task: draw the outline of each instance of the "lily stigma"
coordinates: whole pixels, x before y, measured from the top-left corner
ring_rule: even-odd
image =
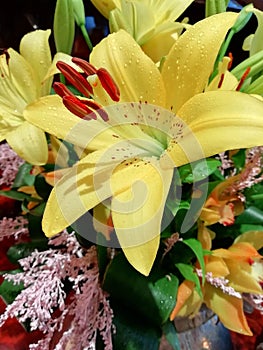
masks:
[[[70,81],[85,96],[75,96],[66,88],[58,83],[55,88],[64,101],[65,107],[60,96],[50,96],[44,97],[28,106],[23,114],[27,120],[51,134],[73,144],[79,156],[79,161],[66,171],[64,176],[55,184],[47,203],[42,223],[43,229],[47,236],[52,236],[71,225],[89,210],[93,209],[95,218],[105,212],[109,213],[120,245],[126,257],[133,267],[146,276],[150,273],[159,247],[164,209],[176,167],[215,155],[226,150],[251,147],[262,144],[263,134],[263,103],[257,98],[238,91],[224,91],[220,89],[213,91],[205,91],[216,57],[227,31],[235,22],[236,14],[230,12],[209,17],[193,26],[180,36],[170,51],[159,71],[155,64],[143,51],[130,35],[122,30],[109,35],[94,48],[90,56],[90,63],[77,59],[72,59],[84,73],[86,79],[64,64],[57,65]]]

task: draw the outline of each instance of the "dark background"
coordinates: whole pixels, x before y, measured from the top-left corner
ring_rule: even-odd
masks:
[[[0,49],[11,47],[18,50],[20,41],[23,35],[35,29],[53,29],[53,20],[56,0],[1,0],[0,13]],[[85,8],[87,16],[94,16],[96,24],[96,28],[90,34],[94,46],[103,38],[103,26],[107,26],[107,21],[98,13],[89,0],[84,0]],[[183,17],[188,16],[191,24],[203,18],[205,13],[204,0],[196,0],[186,11]],[[76,38],[72,54],[79,57],[88,58],[89,51],[78,29],[76,29]],[[238,51],[240,56],[240,44],[246,36],[255,30],[257,21],[253,19],[246,28],[232,41],[238,44]],[[243,5],[250,2],[254,2],[254,5],[263,9],[263,0],[257,0],[253,1],[247,0],[240,0],[239,3]],[[52,53],[55,53],[55,47],[53,38],[51,34],[50,42]],[[232,49],[235,55],[235,47],[232,43]],[[242,60],[243,56],[238,58]]]

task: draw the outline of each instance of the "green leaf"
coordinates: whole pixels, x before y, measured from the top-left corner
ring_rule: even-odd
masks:
[[[196,289],[198,293],[201,298],[203,297],[202,293],[199,279],[197,275],[194,271],[194,270],[193,266],[188,264],[182,263],[178,263],[174,265],[178,268],[178,269],[184,278],[185,279],[191,281],[195,283]]]
[[[203,249],[201,244],[200,241],[197,240],[193,238],[189,238],[191,239],[186,239],[182,241],[185,244],[193,251],[196,256],[201,268],[202,272],[202,284],[204,284],[205,280],[205,271],[204,254]]]
[[[29,201],[39,202],[40,200],[36,198],[32,198],[31,195],[23,193],[24,192],[18,192],[14,190],[10,190],[8,191],[0,191],[0,195],[20,201],[28,200]]]
[[[152,326],[138,315],[135,313],[124,307],[119,307],[118,303],[112,305],[114,312],[114,318],[113,322],[116,328],[116,331],[113,335],[113,346],[114,350],[158,350],[160,342],[161,334],[161,329],[157,327]]]
[[[238,216],[236,220],[236,224],[256,224],[261,225],[263,222],[263,211],[253,206],[251,206],[246,209],[245,210],[242,214]]]
[[[240,234],[244,233],[248,231],[263,231],[263,224],[261,225],[247,224],[243,224],[241,225],[240,226]]]
[[[105,237],[103,234],[99,233],[98,232],[97,238],[97,242],[96,246],[97,250],[98,262],[100,274],[103,275],[106,269],[108,262],[108,261],[107,242]]]
[[[20,167],[17,174],[12,186],[12,188],[18,188],[22,186],[31,186],[33,185],[35,180],[35,176],[31,174],[32,167],[33,167],[32,165],[28,163],[25,163],[20,166]]]
[[[54,38],[57,52],[63,52],[67,54],[71,54],[72,49],[74,40],[75,32],[75,27],[74,12],[72,0],[57,0],[56,5],[54,17],[53,30],[54,34]]]
[[[198,161],[191,164],[188,164],[181,167],[179,169],[180,178],[183,183],[191,183],[201,181],[208,177],[209,176],[216,171],[221,164],[222,163],[218,160],[209,158],[209,159]]]
[[[245,165],[246,157],[246,153],[245,149],[241,149],[235,154],[231,157],[234,163],[235,168],[239,170],[243,169]]]
[[[25,213],[29,213],[35,216],[37,216],[42,217],[45,209],[46,203],[47,202],[43,202],[41,203],[32,209],[28,209],[26,204],[24,203],[22,203],[22,209]]]
[[[119,253],[111,262],[106,272],[103,286],[105,290],[109,292],[110,296],[115,300],[118,300],[119,305],[128,306],[132,310],[136,310],[140,315],[148,320],[147,322],[160,326],[168,320],[169,316],[175,305],[175,301],[177,293],[178,283],[177,277],[171,274],[167,275],[160,268],[152,270],[151,274],[147,277],[143,276],[132,267],[127,261],[123,254],[124,253]]]
[[[36,176],[35,183],[35,189],[38,195],[42,198],[47,201],[48,198],[51,191],[53,187],[47,183],[43,175],[40,174]]]
[[[166,339],[169,343],[172,346],[173,350],[181,350],[180,342],[179,341],[174,323],[170,321],[167,321],[163,326],[163,334],[164,334]]]
[[[5,280],[1,283],[0,288],[0,294],[4,300],[7,304],[11,304],[15,299],[18,294],[22,291],[24,287],[23,284],[16,284],[16,285],[9,281]]]

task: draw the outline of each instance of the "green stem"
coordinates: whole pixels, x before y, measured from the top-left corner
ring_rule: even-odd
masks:
[[[80,27],[81,31],[86,43],[87,43],[88,47],[91,53],[92,49],[93,51],[93,46],[87,31],[85,25],[84,24],[80,25]]]

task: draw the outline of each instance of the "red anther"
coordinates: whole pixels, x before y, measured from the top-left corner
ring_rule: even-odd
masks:
[[[86,100],[82,102],[86,103],[84,104],[96,111],[104,121],[108,121],[109,119],[109,117],[107,113],[103,108],[103,106],[102,106],[93,100]]]
[[[65,96],[74,96],[74,95],[64,84],[59,82],[55,82],[53,85],[53,88],[56,93],[57,94],[61,97],[63,98]]]
[[[74,57],[72,58],[72,62],[79,66],[87,75],[87,76],[92,75],[97,73],[97,69],[91,64],[88,62],[80,58]]]
[[[218,88],[222,88],[221,87],[223,83],[225,74],[223,72],[223,75],[222,73],[218,84]]]
[[[97,119],[96,114],[89,108],[83,103],[82,104],[81,100],[74,96],[64,96],[63,98],[63,102],[66,108],[71,112],[82,119],[86,119],[88,120],[93,119]]]
[[[248,259],[248,263],[250,266],[254,264],[254,260],[253,259],[249,257]]]
[[[229,71],[231,69],[233,61],[233,56],[231,52],[230,51],[228,55],[230,59],[230,60],[228,64],[228,67],[227,67]]]
[[[236,89],[236,91],[239,91],[243,85],[245,80],[247,77],[251,69],[252,68],[248,67],[242,76]]]
[[[88,99],[90,100],[86,100],[80,101],[89,107],[95,110],[98,110],[102,108],[102,105],[101,105],[93,100],[92,100]]]
[[[92,93],[93,95],[93,90],[91,86],[87,80],[78,72],[72,67],[64,62],[60,61],[58,61],[56,65],[57,65],[57,67],[69,82],[80,92],[85,96],[89,98]]]
[[[110,74],[107,70],[103,68],[99,68],[97,72],[97,75],[102,85],[102,86],[111,98],[113,101],[118,102],[120,98],[120,91],[117,85],[113,79]]]

